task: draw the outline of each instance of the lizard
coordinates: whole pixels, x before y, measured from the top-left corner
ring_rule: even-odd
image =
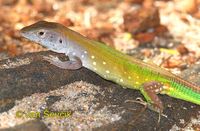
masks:
[[[68,28],[61,24],[55,22],[39,21],[31,25],[22,28],[20,32],[22,36],[29,40],[37,43],[41,45],[54,52],[60,53],[64,53],[70,59],[67,61],[62,61],[57,58],[45,58],[45,60],[58,67],[62,69],[76,70],[84,67],[96,73],[105,79],[111,81],[120,85],[127,88],[139,90],[143,95],[149,108],[157,112],[162,113],[164,109],[162,101],[159,99],[158,94],[165,94],[171,97],[184,100],[195,104],[200,105],[200,87],[195,84],[185,80],[178,76],[160,67],[155,64],[146,63],[141,60],[132,57],[114,49],[102,43],[88,38]]]

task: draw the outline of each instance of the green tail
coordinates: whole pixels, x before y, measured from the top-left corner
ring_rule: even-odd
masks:
[[[200,105],[200,92],[199,94],[198,90],[196,90],[181,83],[177,82],[171,82],[171,88],[169,88],[169,89],[166,94],[167,94],[172,97],[180,99],[194,103]]]

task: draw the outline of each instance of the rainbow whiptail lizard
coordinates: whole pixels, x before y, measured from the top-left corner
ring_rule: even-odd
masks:
[[[85,67],[96,73],[105,79],[112,81],[124,87],[138,90],[142,93],[145,98],[147,102],[149,107],[155,111],[162,112],[164,108],[162,103],[157,94],[166,94],[172,97],[180,99],[194,103],[200,106],[200,87],[177,76],[155,65],[150,64],[131,57],[113,49],[101,43],[87,38],[76,32],[71,30],[63,25],[57,23],[42,21],[40,21],[34,24],[23,28],[21,31],[22,36],[43,46],[55,52],[60,53],[64,53],[69,57],[69,61],[62,62],[57,58],[44,58],[52,64],[60,68],[65,69],[75,70],[80,68]]]

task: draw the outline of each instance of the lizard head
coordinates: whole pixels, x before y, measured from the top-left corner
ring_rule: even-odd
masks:
[[[58,24],[53,22],[39,21],[29,26],[22,28],[20,32],[22,36],[45,47],[47,47],[46,48],[59,53],[66,53],[67,46],[66,37],[65,39],[63,32],[62,34],[62,29],[65,27],[60,24]]]

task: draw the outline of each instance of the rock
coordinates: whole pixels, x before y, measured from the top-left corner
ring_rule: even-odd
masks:
[[[197,0],[174,0],[175,2],[175,3],[177,10],[178,10],[184,13],[194,13],[198,11],[198,7]]]
[[[148,30],[149,29],[156,27],[160,25],[160,21],[159,12],[157,8],[142,8],[136,11],[131,12],[124,14],[124,27],[125,31],[131,32],[131,33],[135,34],[139,32],[143,32]]]
[[[84,33],[88,38],[93,39],[99,41],[100,41],[111,47],[114,47],[114,44],[112,39],[111,38],[113,34],[114,31],[116,31],[112,28],[108,27],[104,27],[102,28],[86,29],[84,32]]]
[[[185,46],[184,44],[180,44],[176,47],[178,51],[181,55],[185,55],[189,53],[189,51]]]
[[[145,1],[143,0],[123,0],[126,2],[134,4],[141,4]]]
[[[0,3],[0,5],[9,5],[10,6],[15,4],[19,1],[17,0],[5,0],[7,1],[1,0]]]
[[[62,70],[42,60],[42,56],[49,56],[47,55],[57,56],[63,60],[67,60],[64,55],[51,52],[42,52],[38,53],[32,53],[5,60],[0,61],[0,107],[1,111],[0,116],[0,127],[3,127],[2,122],[9,121],[13,123],[16,123],[20,120],[14,117],[13,111],[19,110],[17,107],[21,106],[21,110],[25,108],[31,110],[33,106],[49,107],[49,109],[53,109],[58,108],[65,111],[67,106],[71,105],[73,109],[73,113],[70,118],[58,120],[53,118],[49,121],[57,121],[61,123],[57,125],[58,129],[69,130],[90,128],[86,130],[103,130],[107,131],[112,130],[170,130],[174,125],[182,127],[189,123],[192,117],[196,118],[199,114],[200,106],[181,100],[176,99],[163,95],[159,95],[164,104],[165,109],[163,114],[167,116],[161,116],[161,120],[158,125],[158,114],[148,109],[145,110],[144,106],[140,104],[132,102],[124,102],[127,100],[135,100],[139,97],[143,98],[139,91],[128,89],[124,89],[120,86],[104,79],[90,70],[83,68],[74,71],[70,70]],[[24,123],[23,126],[19,125],[8,129],[8,130],[26,126],[26,130],[32,130],[32,125]],[[45,123],[45,125],[52,129],[51,123],[47,123],[47,118],[40,117],[39,119]],[[77,84],[69,84],[77,81],[81,81],[81,80],[92,84],[87,84],[80,82]],[[192,80],[199,83],[199,76],[192,77]],[[190,81],[190,74],[187,74],[184,78]],[[83,115],[84,113],[85,117],[81,117],[77,120],[77,116]],[[41,113],[44,108],[39,108]],[[78,123],[73,123],[76,118]],[[39,127],[41,127],[41,123],[38,123]],[[189,73],[193,72],[191,68]],[[47,129],[43,125],[43,129]],[[11,121],[10,116],[13,116]],[[198,65],[195,69],[200,67]],[[70,126],[71,124],[75,126]]]
[[[140,33],[136,35],[135,35],[134,39],[135,39],[141,43],[139,44],[149,43],[153,41],[156,35],[154,34],[156,33],[148,32],[146,33]]]
[[[134,39],[138,41],[140,45],[153,42],[155,37],[157,36],[160,37],[164,36],[167,34],[168,30],[166,26],[160,24],[160,20],[158,8],[152,7],[153,6],[151,1],[145,1],[143,7],[144,8],[139,9],[139,10],[127,13],[124,16],[124,27],[125,31],[132,33]]]
[[[197,79],[195,78],[200,78],[200,72],[199,74],[200,70],[200,64],[195,64],[197,65],[194,65],[190,68],[186,70],[185,70],[180,74],[183,76],[181,77],[190,81],[192,81],[198,85],[200,85],[200,81]]]
[[[12,128],[5,129],[1,129],[1,131],[49,131],[49,130],[43,122],[39,120],[31,120],[33,121],[29,121],[20,125],[16,126]]]
[[[166,32],[168,32],[168,28],[167,27],[163,25],[160,25],[155,28],[155,33],[157,36],[161,36],[165,35]]]
[[[74,24],[71,19],[66,18],[62,18],[59,20],[59,24],[60,23],[67,27],[70,26],[74,26]]]
[[[39,0],[35,0],[33,1],[32,2],[33,6],[38,12],[39,13],[43,13],[45,15],[49,14],[53,15],[54,11],[53,12],[53,7],[52,3],[47,0],[41,0],[43,1]]]

